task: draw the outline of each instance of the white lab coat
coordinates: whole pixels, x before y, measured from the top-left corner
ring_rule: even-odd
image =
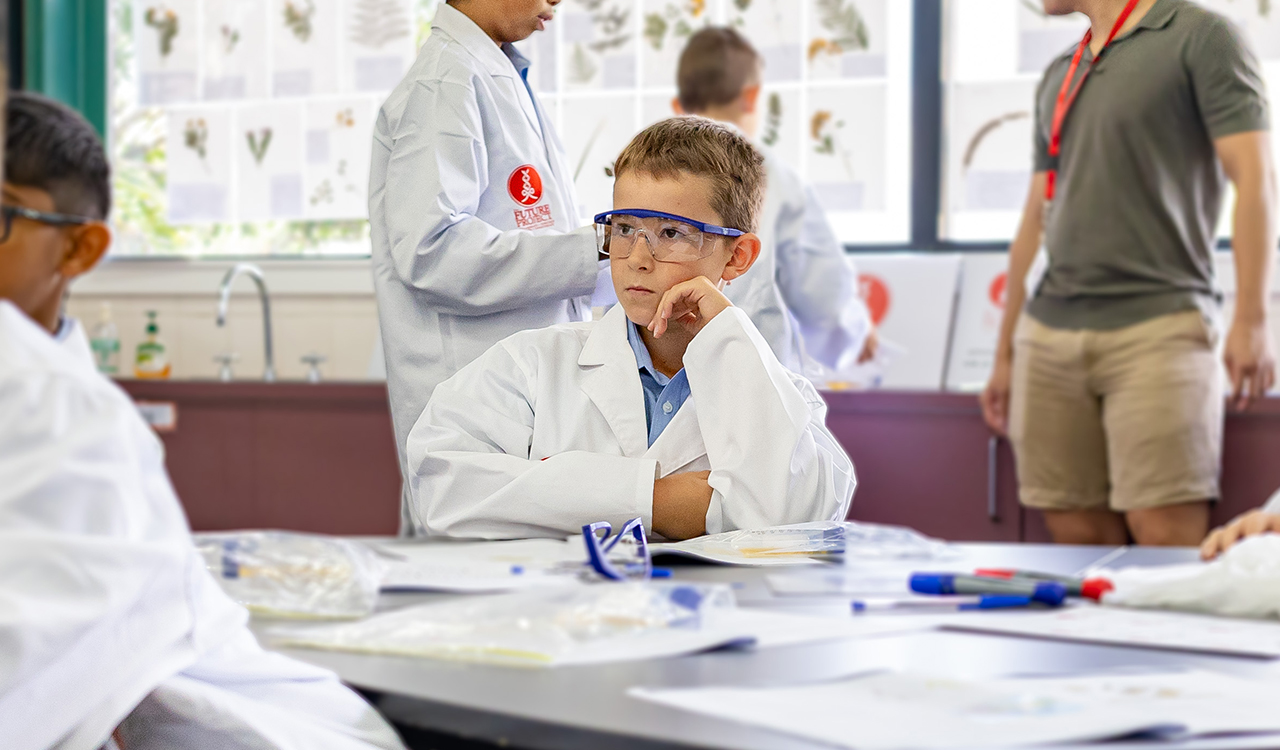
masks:
[[[408,438],[410,485],[418,513],[430,534],[471,538],[563,537],[580,531],[583,524],[604,520],[616,525],[640,516],[651,530],[654,479],[676,473],[709,470],[713,496],[705,519],[708,533],[845,517],[856,484],[852,463],[825,426],[826,404],[809,383],[781,366],[742,310],[731,307],[709,322],[690,344],[683,360],[692,394],[650,448],[638,365],[627,338],[625,311],[617,304],[599,322],[562,325],[510,336],[438,388]]]
[[[793,371],[816,379],[824,368],[840,371],[854,364],[871,329],[870,315],[860,295],[856,269],[835,235],[813,191],[773,152],[763,147],[768,184],[758,230],[762,243],[760,256],[750,271],[727,286],[724,292],[734,304],[745,310],[782,363]]]
[[[1280,490],[1277,490],[1271,497],[1264,507],[1263,510],[1268,513],[1276,514],[1280,514]]]
[[[593,229],[581,227],[572,176],[551,123],[527,89],[512,59],[463,13],[444,3],[439,4],[431,35],[406,77],[389,96],[377,121],[372,157],[370,208],[374,279],[387,364],[389,400],[403,467],[403,443],[436,385],[513,332],[589,318],[589,299],[600,271]],[[524,198],[520,167],[533,166],[542,182],[541,199]]]
[[[162,445],[141,419],[128,396],[95,371],[87,343],[78,325],[58,342],[8,302],[0,302],[0,743],[7,750],[91,750],[102,746],[117,726],[129,750],[171,748],[265,750],[328,748],[350,750],[403,747],[387,724],[331,673],[262,650],[246,626],[247,612],[223,595],[194,548],[182,510],[164,471]]]

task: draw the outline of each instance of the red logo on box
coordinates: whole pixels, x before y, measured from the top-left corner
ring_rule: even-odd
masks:
[[[543,192],[543,185],[540,175],[532,165],[525,165],[516,169],[510,176],[508,182],[508,188],[511,198],[517,203],[524,206],[533,206],[541,200]]]
[[[891,297],[887,285],[879,277],[869,274],[859,274],[859,286],[861,295],[865,302],[871,315],[873,323],[878,326],[886,316],[891,306]]]
[[[517,228],[524,230],[534,230],[554,226],[555,222],[549,205],[541,205],[526,209],[518,210],[514,212]]]
[[[997,308],[1004,309],[1006,301],[1007,289],[1007,272],[998,275],[992,282],[988,291],[990,300]]]

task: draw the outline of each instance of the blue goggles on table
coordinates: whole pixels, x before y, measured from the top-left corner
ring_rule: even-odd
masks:
[[[620,209],[595,215],[594,220],[599,251],[605,255],[622,259],[629,257],[638,245],[640,238],[644,238],[654,259],[661,262],[689,262],[706,258],[713,252],[715,240],[722,238],[735,238],[746,234],[741,230],[719,226],[664,212],[641,209]]]
[[[617,581],[650,579],[653,575],[653,567],[642,519],[638,517],[629,521],[612,537],[612,525],[604,521],[583,525],[582,532],[587,552],[588,563],[593,571],[605,579]],[[598,533],[603,531],[603,537]]]

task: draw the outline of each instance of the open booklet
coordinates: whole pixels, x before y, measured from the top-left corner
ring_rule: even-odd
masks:
[[[936,559],[949,556],[951,549],[947,543],[924,536],[913,530],[903,527],[845,521],[821,521],[750,530],[734,531],[677,542],[650,544],[653,556],[676,555],[727,565],[748,566],[782,566],[815,565],[852,559],[868,560]]]

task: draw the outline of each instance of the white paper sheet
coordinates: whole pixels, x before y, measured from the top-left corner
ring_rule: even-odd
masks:
[[[238,111],[233,139],[236,158],[238,219],[243,221],[298,219],[304,214],[302,110],[298,103],[284,102],[241,107]]]
[[[810,64],[809,78],[813,80],[842,79],[884,78],[887,73],[886,43],[888,27],[886,0],[841,0],[839,7],[833,8],[830,0],[816,4],[811,1],[814,6],[809,13],[809,39],[806,49]]]
[[[1034,612],[987,613],[981,618],[954,617],[945,624],[948,629],[1139,647],[1269,658],[1280,658],[1280,623],[1217,617],[1205,615],[1131,610],[1087,604],[1080,604],[1058,610]]]
[[[342,67],[343,90],[353,92],[386,92],[395,87],[406,72],[415,55],[414,6],[409,0],[348,0],[346,12],[345,43],[345,60]]]
[[[548,572],[552,568],[585,561],[585,554],[581,545],[555,540],[536,539],[500,542],[458,543],[383,544],[378,547],[393,559],[382,587],[384,592],[425,592],[486,593],[521,590],[535,587],[577,585],[579,580],[572,574]]]
[[[213,108],[174,108],[167,112],[167,188],[169,222],[176,225],[203,222],[231,221],[232,206],[231,189],[233,173],[233,160],[231,138],[233,113],[225,107]]]
[[[158,106],[195,101],[198,95],[198,75],[200,52],[198,0],[143,0],[133,6],[138,72],[138,103],[143,106]]]
[[[338,84],[341,19],[339,0],[273,0],[270,4],[273,73],[272,94],[276,97],[297,97],[338,92]]]
[[[307,218],[322,220],[347,220],[368,218],[367,198],[371,148],[378,103],[376,99],[361,97],[349,97],[306,102],[305,145],[304,208]]]
[[[1206,672],[1185,672],[1168,674],[1098,675],[1051,679],[1010,679],[963,681],[910,673],[883,673],[810,686],[767,689],[720,688],[665,690],[631,689],[632,696],[680,709],[860,750],[903,748],[1001,747],[1099,740],[1146,730],[1180,727],[1193,734],[1239,731],[1280,731],[1280,717],[1270,693],[1257,682]]]
[[[257,0],[220,0],[204,3],[202,59],[202,98],[207,101],[226,100],[264,99],[271,94],[267,72],[267,33],[270,4]]]

